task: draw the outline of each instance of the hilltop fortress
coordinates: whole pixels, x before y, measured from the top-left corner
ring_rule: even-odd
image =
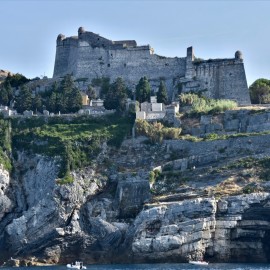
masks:
[[[83,27],[78,28],[78,36],[66,37],[60,33],[57,38],[56,54],[53,78],[61,77],[67,74],[71,74],[76,78],[88,78],[90,82],[94,78],[108,77],[113,81],[118,77],[122,77],[130,88],[134,89],[140,78],[146,76],[149,80],[154,91],[157,91],[158,86],[161,79],[165,80],[169,96],[173,100],[176,95],[181,92],[203,92],[205,96],[212,98],[231,99],[235,100],[240,104],[250,104],[250,100],[243,61],[242,53],[237,51],[234,58],[224,59],[215,59],[203,60],[195,57],[192,47],[187,48],[187,53],[186,57],[166,57],[155,54],[153,49],[148,45],[142,46],[138,46],[135,40],[112,41],[92,32],[85,31]]]

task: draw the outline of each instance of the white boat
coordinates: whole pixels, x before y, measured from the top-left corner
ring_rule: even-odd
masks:
[[[197,265],[208,265],[209,263],[205,261],[189,261],[190,264]]]
[[[67,268],[80,269],[87,269],[86,266],[83,265],[83,262],[77,261],[76,262],[71,264],[67,264]]]

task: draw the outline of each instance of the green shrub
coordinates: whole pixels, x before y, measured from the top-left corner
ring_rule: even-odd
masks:
[[[196,115],[207,114],[211,114],[223,112],[234,108],[237,107],[237,103],[235,101],[222,99],[211,99],[204,97],[200,97],[199,95],[195,94],[188,93],[186,94],[182,94],[179,96],[181,105],[183,106],[188,105],[192,106],[192,108],[190,114],[195,116]]]
[[[157,178],[160,177],[161,173],[159,170],[153,170],[155,171],[150,171],[149,176],[149,182],[150,184],[154,184]]]
[[[72,176],[71,177],[70,173],[66,173],[64,177],[56,180],[57,184],[61,185],[66,184],[72,184],[74,180]]]
[[[158,122],[150,123],[145,120],[138,119],[137,121],[136,119],[136,131],[137,135],[147,136],[153,144],[154,143],[160,143],[165,139],[178,139],[181,132],[181,128],[170,128],[164,127],[163,123]]]
[[[10,128],[10,124],[9,120],[1,119],[0,120],[0,164],[2,164],[6,170],[10,171],[12,170],[12,166],[10,158],[11,152],[11,139]]]
[[[12,141],[13,145],[14,153],[18,150],[21,150],[53,157],[60,157],[61,163],[59,174],[58,176],[61,178],[65,177],[68,171],[89,165],[93,162],[100,152],[101,147],[104,142],[114,147],[119,147],[124,139],[130,132],[133,123],[131,119],[111,116],[97,118],[87,117],[76,117],[71,119],[60,117],[49,117],[48,122],[42,121],[38,118],[33,118],[21,121],[17,120],[13,121]]]

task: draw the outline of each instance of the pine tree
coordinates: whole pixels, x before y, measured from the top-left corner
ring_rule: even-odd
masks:
[[[48,101],[47,102],[47,107],[50,112],[52,112],[56,113],[56,105],[57,97],[57,93],[53,91],[49,97]]]
[[[50,102],[49,102],[52,107],[54,107],[54,112],[59,112],[59,111],[63,113],[77,112],[82,106],[82,99],[81,95],[79,91],[75,86],[74,82],[71,75],[67,74],[64,78],[61,83],[60,88],[57,88],[57,86],[52,87],[54,88],[53,93],[55,93],[55,95],[51,95]],[[52,106],[54,102],[55,106]]]
[[[136,87],[136,100],[140,102],[140,103],[147,102],[145,101],[150,102],[150,98],[151,88],[147,78],[145,77],[142,77]]]
[[[9,82],[10,81],[5,80],[5,81],[2,85],[0,91],[0,104],[5,106],[9,106],[11,101],[14,97],[13,92],[13,90]]]
[[[29,88],[24,85],[23,85],[19,92],[19,94],[16,100],[15,106],[18,112],[21,113],[26,110],[30,110],[32,106],[32,94]]]
[[[8,96],[8,94],[5,87],[1,87],[0,92],[0,104],[6,106],[7,106],[9,101]]]
[[[168,102],[167,92],[165,84],[163,80],[161,82],[160,80],[159,90],[158,88],[157,97],[157,101],[158,103],[162,103],[167,104]]]
[[[40,95],[36,94],[35,98],[32,99],[32,107],[31,109],[35,112],[42,112],[42,100]]]
[[[67,107],[68,112],[70,112],[74,113],[79,111],[82,107],[82,97],[78,88],[74,88],[71,95],[68,98],[68,109]]]

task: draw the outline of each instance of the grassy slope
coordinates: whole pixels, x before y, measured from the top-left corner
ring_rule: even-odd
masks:
[[[102,143],[105,142],[112,146],[119,147],[124,138],[129,134],[133,123],[131,119],[127,118],[120,118],[113,115],[100,118],[82,117],[73,117],[71,120],[67,118],[54,117],[46,119],[41,117],[25,119],[21,119],[17,118],[12,120],[12,140],[14,153],[18,150],[28,151],[30,153],[35,153],[55,157],[61,157],[62,162],[59,177],[65,177],[69,171],[81,167],[88,165],[96,158],[100,151]]]

